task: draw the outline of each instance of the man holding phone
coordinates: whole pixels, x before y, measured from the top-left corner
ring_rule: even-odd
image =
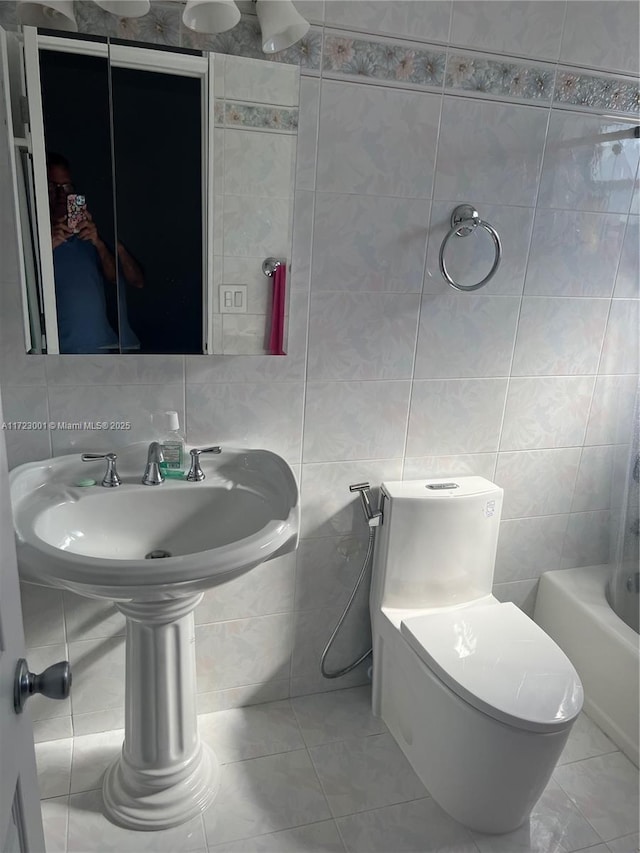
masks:
[[[120,266],[121,275],[130,285],[138,288],[144,286],[144,276],[138,264],[121,243],[117,245],[117,260],[102,239],[82,197],[75,194],[69,162],[61,155],[49,152],[47,156],[47,170],[60,352],[64,354],[77,353],[105,353],[140,349],[139,341],[128,324],[124,294],[118,294],[120,338],[108,322],[105,288],[105,282],[111,285],[119,284],[116,263]]]

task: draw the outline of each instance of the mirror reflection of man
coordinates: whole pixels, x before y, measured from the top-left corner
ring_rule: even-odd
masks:
[[[139,350],[140,343],[128,322],[126,311],[126,299],[122,287],[118,291],[119,337],[108,321],[105,284],[115,286],[123,279],[130,285],[137,288],[144,287],[144,276],[139,265],[119,240],[117,246],[117,260],[99,235],[97,227],[89,211],[85,210],[83,219],[74,231],[69,225],[67,203],[68,196],[74,193],[70,164],[62,155],[49,152],[47,156],[47,171],[60,353],[64,354],[77,353],[102,353]]]

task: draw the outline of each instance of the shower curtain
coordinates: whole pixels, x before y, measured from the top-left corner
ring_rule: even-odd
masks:
[[[620,618],[637,632],[639,631],[639,601],[640,579],[639,554],[640,530],[640,453],[639,445],[640,423],[640,386],[636,393],[630,448],[628,457],[619,525],[613,536],[612,573],[608,583],[607,596],[610,605]]]

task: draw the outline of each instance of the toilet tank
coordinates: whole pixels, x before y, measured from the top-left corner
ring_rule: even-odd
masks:
[[[462,604],[491,593],[504,490],[479,475],[382,483],[384,524],[378,529],[371,590],[371,607],[426,608]]]

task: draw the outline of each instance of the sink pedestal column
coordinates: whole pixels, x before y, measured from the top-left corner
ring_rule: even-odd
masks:
[[[117,824],[133,829],[154,830],[168,828],[182,823],[203,811],[214,800],[219,784],[219,767],[215,755],[198,737],[196,709],[195,635],[193,611],[202,598],[202,593],[179,598],[154,601],[117,603],[117,607],[127,618],[126,656],[125,737],[122,753],[106,772],[103,784],[104,803],[108,816]]]

